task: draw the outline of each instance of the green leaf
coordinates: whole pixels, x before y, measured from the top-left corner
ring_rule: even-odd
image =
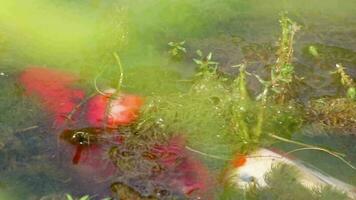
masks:
[[[66,196],[67,200],[74,200],[72,196],[70,194],[66,194]]]
[[[201,50],[198,50],[195,52],[199,55],[197,56],[203,57],[203,54]]]
[[[207,59],[209,62],[212,58],[212,53],[210,52],[207,57]]]
[[[350,87],[349,89],[348,87],[347,93],[347,97],[353,100],[356,100],[356,88],[354,87]]]
[[[211,65],[217,65],[219,63],[214,61],[210,61],[206,64]]]
[[[309,53],[314,57],[319,57],[319,55],[318,51],[316,47],[312,45],[310,45],[308,49]]]
[[[195,59],[193,59],[194,62],[199,65],[203,64],[201,60]]]
[[[82,197],[81,196],[80,200],[89,200],[90,199],[89,195],[86,195]]]

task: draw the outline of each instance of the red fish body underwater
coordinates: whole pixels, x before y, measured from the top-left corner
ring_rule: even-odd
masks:
[[[30,96],[34,96],[38,98],[40,102],[44,107],[49,112],[54,115],[55,124],[59,125],[63,123],[70,112],[74,109],[76,105],[82,101],[85,95],[83,90],[75,89],[71,86],[80,79],[76,76],[62,71],[38,67],[29,67],[23,71],[20,75],[19,80],[21,84],[25,89],[25,92]]]
[[[91,97],[85,105],[78,107],[85,99],[86,94],[84,90],[76,88],[75,83],[80,79],[75,75],[65,71],[41,67],[29,67],[20,74],[19,79],[20,84],[24,87],[25,92],[28,96],[35,97],[42,106],[44,110],[53,116],[54,126],[57,132],[62,132],[58,138],[65,138],[73,145],[63,144],[68,152],[74,152],[73,155],[72,163],[86,169],[89,173],[96,172],[103,172],[108,175],[112,174],[114,166],[111,162],[104,166],[101,159],[97,159],[106,156],[105,145],[91,144],[83,144],[81,140],[73,144],[72,141],[80,140],[79,138],[88,139],[85,137],[89,135],[93,138],[99,135],[108,134],[102,129],[105,127],[113,129],[123,125],[127,125],[136,120],[140,108],[143,103],[142,98],[136,95],[122,94],[116,98],[112,97],[116,90],[111,89],[105,94],[99,94]],[[68,130],[67,122],[76,123],[81,123],[81,127],[94,127],[88,129]],[[72,116],[74,112],[80,116],[84,116],[82,120]],[[117,136],[107,136],[116,140]],[[71,138],[67,138],[71,133]]]
[[[38,67],[29,67],[22,72],[19,77],[19,82],[24,88],[27,95],[35,97],[42,106],[44,110],[54,116],[54,126],[61,134],[57,137],[61,142],[65,141],[61,148],[65,148],[64,152],[68,152],[73,156],[71,161],[74,166],[78,168],[80,172],[89,175],[99,174],[100,177],[104,179],[114,175],[117,171],[116,167],[112,161],[108,157],[108,146],[111,144],[119,145],[125,142],[116,129],[121,126],[128,125],[137,119],[140,109],[143,104],[143,98],[136,95],[122,93],[116,96],[116,91],[113,89],[106,90],[102,94],[98,94],[87,99],[85,92],[74,85],[79,81],[79,77],[68,72],[48,68]],[[158,144],[152,148],[152,153],[157,155],[160,158],[158,162],[169,170],[159,178],[171,188],[178,188],[178,191],[187,195],[200,193],[207,191],[208,171],[202,163],[193,158],[185,148],[183,138],[176,137],[171,139],[167,145]],[[68,121],[72,124],[78,122],[82,126],[74,130],[69,128]],[[105,138],[110,140],[100,141],[100,137]],[[74,111],[79,114],[73,116]],[[87,102],[81,106],[80,104],[85,101]]]
[[[112,98],[116,90],[108,90],[103,94],[94,96],[88,103],[86,114],[86,117],[90,125],[95,127],[99,127],[105,124],[110,128],[116,128],[122,125],[127,125],[131,123],[137,119],[139,110],[143,103],[142,98],[136,95],[122,94],[116,98]],[[106,110],[109,105],[110,110],[108,111]]]
[[[64,71],[38,67],[30,67],[22,72],[20,76],[20,82],[24,87],[27,94],[32,96],[36,96],[43,105],[45,109],[54,114],[56,125],[62,125],[69,115],[81,101],[83,101],[86,93],[82,90],[74,88],[74,83],[80,79],[76,76]],[[143,103],[143,99],[139,96],[127,94],[122,94],[118,97],[112,98],[112,97],[116,90],[110,89],[104,94],[99,94],[89,99],[86,111],[86,121],[88,125],[96,127],[105,126],[112,128],[117,128],[118,126],[130,124],[132,122],[137,118],[139,110]]]

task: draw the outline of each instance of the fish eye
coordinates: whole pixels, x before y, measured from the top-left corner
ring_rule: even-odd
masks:
[[[245,182],[250,182],[248,183],[253,182],[257,179],[256,178],[248,174],[241,174],[240,177],[240,179],[244,181]]]
[[[73,139],[74,141],[79,143],[81,145],[90,143],[89,142],[89,134],[86,132],[80,131],[78,131],[74,133],[72,137],[72,141]]]

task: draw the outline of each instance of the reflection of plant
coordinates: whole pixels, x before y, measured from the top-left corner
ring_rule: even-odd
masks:
[[[183,57],[186,52],[186,48],[183,46],[185,43],[185,41],[180,41],[182,42],[169,42],[168,45],[170,46],[170,50],[168,52],[173,59],[175,59],[179,60]]]
[[[345,68],[341,65],[343,64],[336,64],[336,71],[330,73],[335,74],[336,74],[340,76],[340,81],[343,86],[347,88],[347,94],[346,92],[347,97],[351,99],[356,100],[356,89],[354,80],[346,73]]]

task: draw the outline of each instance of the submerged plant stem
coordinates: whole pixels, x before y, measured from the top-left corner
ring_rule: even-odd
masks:
[[[257,118],[257,123],[255,131],[255,137],[257,141],[258,141],[260,137],[262,132],[264,119],[265,111],[265,105],[263,102],[262,105],[260,107],[259,112]]]
[[[15,133],[21,133],[25,132],[39,128],[39,126],[38,125],[35,125],[25,128],[15,131]]]
[[[113,54],[116,60],[117,64],[118,65],[120,74],[119,79],[117,85],[117,92],[120,92],[124,76],[123,69],[121,62],[121,60],[119,56],[115,51]]]
[[[305,150],[317,150],[325,152],[337,158],[347,165],[351,168],[355,170],[356,170],[356,167],[354,166],[349,162],[344,159],[345,155],[337,152],[334,152],[324,148],[311,145],[295,141],[284,138],[273,134],[269,134],[269,136],[275,139],[289,143],[296,144],[296,145],[305,146],[305,148],[301,148],[285,153],[288,154],[298,151]]]
[[[107,96],[107,94],[106,94],[99,89],[97,85],[97,80],[104,70],[98,74],[94,79],[94,87],[97,92],[102,95]]]
[[[221,158],[223,157],[218,156],[205,153],[192,148],[188,146],[185,146],[186,149],[192,152],[205,156],[211,158],[217,159],[220,160],[229,161],[232,159]]]
[[[71,112],[66,116],[66,123],[68,120],[72,120],[73,115],[77,112],[80,107],[84,104],[92,97],[96,94],[94,93],[91,94],[85,98],[73,108]]]
[[[306,148],[301,148],[290,151],[286,153],[286,155],[296,152],[306,150],[314,150],[323,151],[334,156],[343,162],[351,168],[355,170],[356,170],[356,167],[351,164],[351,163],[347,161],[343,158],[342,157],[342,156],[335,153],[319,147],[304,147]]]

